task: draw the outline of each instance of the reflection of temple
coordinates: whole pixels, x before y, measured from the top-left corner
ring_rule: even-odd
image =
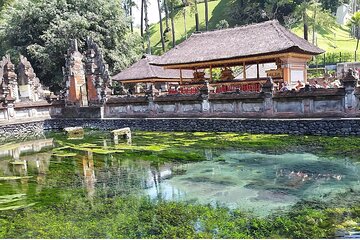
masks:
[[[83,170],[84,180],[84,184],[88,194],[88,196],[90,199],[94,197],[95,193],[95,185],[96,181],[95,174],[94,166],[93,153],[88,151],[86,155],[85,153],[82,158]]]
[[[11,144],[6,146],[2,146],[0,150],[0,158],[4,157],[9,156],[13,157],[15,159],[19,159],[21,154],[23,153],[34,152],[38,152],[45,148],[48,148],[53,147],[53,139],[51,138],[49,139],[43,139],[30,141],[19,143]]]
[[[36,192],[40,192],[44,184],[45,184],[46,174],[49,170],[50,161],[52,154],[51,152],[46,152],[38,153],[45,149],[53,146],[53,139],[40,139],[42,140],[27,141],[27,142],[12,144],[7,146],[5,145],[1,146],[0,155],[0,177],[20,177],[20,180],[6,182],[6,184],[10,184],[12,190],[18,193],[28,193],[31,189],[29,189],[29,181],[36,181]],[[24,153],[28,153],[25,156]],[[37,154],[30,154],[35,153]]]

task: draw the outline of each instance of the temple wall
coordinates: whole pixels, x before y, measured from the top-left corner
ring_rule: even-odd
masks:
[[[7,105],[0,108],[0,124],[9,124],[17,122],[29,122],[39,120],[61,117],[62,113],[62,110],[64,106],[62,102],[54,103],[48,103],[45,101],[38,101],[40,102],[26,103],[27,104],[20,103],[12,105]]]
[[[290,92],[276,93],[269,95],[262,93],[234,93],[207,95],[181,95],[154,97],[119,97],[113,96],[104,106],[104,118],[143,117],[230,117],[245,118],[249,117],[254,118],[300,118],[304,117],[308,118],[315,117],[360,117],[359,97],[358,93],[360,90],[355,88],[350,92],[347,93],[344,88],[339,88],[335,89],[314,89],[308,92]]]

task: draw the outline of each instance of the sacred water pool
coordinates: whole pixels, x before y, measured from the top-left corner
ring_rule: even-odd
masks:
[[[114,145],[109,133],[87,130],[83,139],[68,139],[63,132],[48,133],[44,138],[3,144],[0,148],[0,210],[5,213],[59,203],[69,195],[77,193],[76,197],[87,201],[98,198],[105,199],[126,196],[145,197],[153,201],[170,201],[216,206],[224,206],[230,209],[239,209],[260,217],[264,217],[277,212],[285,212],[301,201],[324,202],[330,201],[341,194],[360,191],[360,165],[358,159],[337,153],[331,147],[325,148],[314,143],[323,141],[323,138],[291,137],[291,141],[284,146],[287,136],[255,135],[228,133],[172,133],[138,132],[133,133],[132,145],[122,141]]]

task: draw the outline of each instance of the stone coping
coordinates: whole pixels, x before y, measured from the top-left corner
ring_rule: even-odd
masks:
[[[47,120],[51,120],[51,118],[46,118],[47,117],[43,118],[36,118],[17,120],[0,121],[0,126],[13,125],[20,124],[33,123],[38,122],[42,122]]]

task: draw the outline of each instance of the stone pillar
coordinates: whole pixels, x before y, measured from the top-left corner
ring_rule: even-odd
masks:
[[[97,44],[90,38],[86,40],[88,49],[86,52],[86,56],[85,60],[86,71],[85,75],[88,93],[88,101],[92,104],[101,104],[105,103],[108,95],[111,95],[111,90],[109,90],[112,84],[108,69],[108,66],[105,61],[101,50]]]
[[[7,111],[6,110],[7,119],[10,120],[15,119],[16,115],[15,117],[15,108],[14,110],[15,104],[14,105],[15,99],[13,98],[9,95],[7,95],[7,97],[5,99],[5,104]]]
[[[7,60],[7,62],[4,68],[3,76],[3,82],[4,80],[7,84],[8,89],[8,93],[16,102],[20,101],[19,96],[19,92],[17,80],[17,76],[15,72],[14,64],[10,61],[10,57],[8,56],[6,56]]]
[[[66,58],[66,62],[65,67],[63,70],[65,83],[66,83],[66,105],[72,105],[87,106],[87,93],[85,81],[85,74],[83,62],[83,55],[78,51],[77,42],[76,40],[71,40],[71,46],[68,50]],[[86,99],[86,101],[83,100]]]
[[[206,80],[204,84],[200,89],[200,92],[202,100],[202,111],[203,113],[207,113],[210,112],[210,104],[208,99],[209,97],[209,84],[207,80]]]
[[[273,85],[274,85],[271,77],[269,77],[266,82],[262,85],[262,91],[264,98],[264,113],[268,116],[272,116],[274,111],[273,108]]]
[[[148,108],[151,115],[153,115],[157,113],[157,111],[154,101],[154,97],[152,95],[148,95],[147,97],[148,103]]]
[[[356,112],[356,107],[358,103],[358,99],[356,97],[354,93],[355,92],[355,88],[357,85],[358,80],[355,76],[354,70],[350,69],[349,69],[346,75],[341,81],[342,84],[345,90],[344,102],[345,106],[345,114],[348,115],[354,115]]]

